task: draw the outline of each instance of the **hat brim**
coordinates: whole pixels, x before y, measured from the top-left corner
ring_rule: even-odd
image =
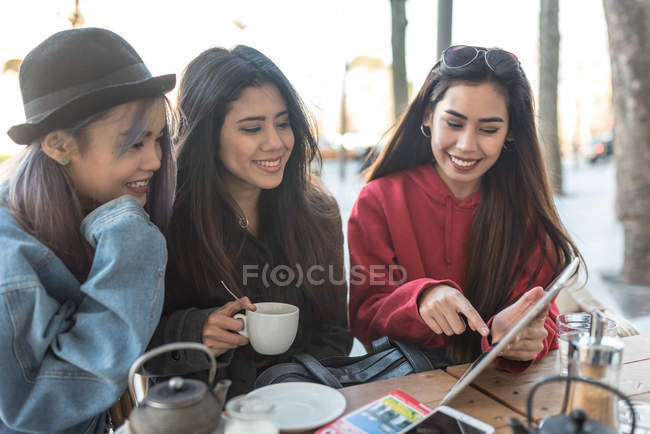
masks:
[[[62,105],[53,109],[38,119],[38,121],[28,122],[11,127],[7,133],[16,144],[30,144],[35,140],[49,132],[62,128],[67,128],[86,117],[118,105],[143,98],[163,95],[175,87],[176,79],[175,74],[168,74],[134,82],[104,87],[82,95],[69,101]]]

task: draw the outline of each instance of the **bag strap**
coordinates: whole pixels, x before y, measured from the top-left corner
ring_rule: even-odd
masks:
[[[377,353],[391,348],[394,347],[393,342],[392,344],[391,339],[386,336],[377,339],[371,342],[372,350],[373,353]]]
[[[424,354],[420,348],[413,344],[405,341],[393,340],[392,342],[397,346],[413,368],[416,373],[432,370],[435,369],[428,357]]]
[[[324,384],[337,389],[343,387],[337,378],[314,357],[307,353],[299,353],[294,355],[294,358],[303,364],[308,371]]]
[[[292,378],[295,380],[287,380],[290,381],[309,381],[311,374],[302,365],[295,363],[279,363],[268,368],[259,375],[255,381],[254,388],[258,388],[284,381],[288,378]]]

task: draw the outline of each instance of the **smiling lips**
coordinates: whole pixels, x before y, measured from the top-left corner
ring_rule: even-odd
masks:
[[[129,189],[137,193],[146,193],[148,190],[148,186],[150,179],[150,178],[146,179],[136,181],[128,182],[127,181],[126,185]]]
[[[467,171],[472,170],[481,159],[462,159],[458,157],[448,154],[451,162],[454,167],[455,168],[460,171]]]
[[[273,173],[278,172],[281,168],[281,157],[278,157],[274,159],[258,160],[253,160],[253,162],[257,167],[266,172]]]

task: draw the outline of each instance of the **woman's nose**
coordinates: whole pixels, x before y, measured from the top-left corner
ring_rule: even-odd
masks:
[[[285,144],[282,136],[279,131],[275,128],[269,128],[261,148],[265,151],[271,151],[283,148]]]
[[[152,139],[150,144],[145,147],[145,151],[143,156],[142,165],[142,169],[148,171],[157,171],[161,166],[162,151],[160,143],[157,141]]]
[[[469,151],[473,150],[477,148],[477,137],[476,133],[470,130],[465,130],[460,136],[457,142],[456,146],[460,149],[465,151]]]

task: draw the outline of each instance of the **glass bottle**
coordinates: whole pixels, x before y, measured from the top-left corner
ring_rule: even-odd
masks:
[[[569,341],[569,376],[575,376],[595,380],[618,389],[622,361],[624,344],[620,339],[606,335],[607,320],[600,312],[594,311],[592,315],[590,334],[583,336],[579,339]],[[568,411],[579,408],[583,409],[589,418],[605,425],[617,432],[618,426],[618,408],[616,395],[601,387],[589,384],[577,382],[571,386],[568,404]]]

